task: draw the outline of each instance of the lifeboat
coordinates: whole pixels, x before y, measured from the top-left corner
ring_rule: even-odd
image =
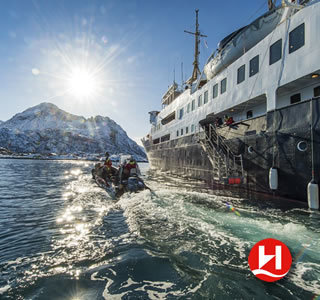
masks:
[[[218,44],[218,48],[209,58],[204,68],[204,72],[208,80],[212,79],[216,75],[240,57],[263,39],[275,29],[280,22],[286,8],[281,6],[268,12],[260,17],[250,24],[232,33],[226,37]]]

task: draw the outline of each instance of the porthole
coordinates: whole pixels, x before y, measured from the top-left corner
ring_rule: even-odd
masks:
[[[305,152],[306,151],[308,147],[307,148],[307,143],[304,141],[300,141],[297,145],[297,149],[302,152]]]
[[[248,149],[248,153],[251,153],[249,154],[253,153],[254,150],[252,146],[249,146]]]

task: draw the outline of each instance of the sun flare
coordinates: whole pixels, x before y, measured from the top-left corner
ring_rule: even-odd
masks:
[[[97,91],[97,82],[93,75],[87,70],[78,68],[77,68],[73,70],[69,79],[69,87],[70,91],[74,96],[79,97],[89,97],[94,95]]]

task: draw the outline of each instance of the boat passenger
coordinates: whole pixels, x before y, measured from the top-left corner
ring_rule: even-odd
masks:
[[[112,162],[109,157],[109,153],[107,151],[105,154],[106,158],[104,164],[107,168],[111,169],[112,165]]]
[[[139,172],[139,169],[136,161],[132,156],[121,166],[120,167],[119,172],[121,180],[126,180],[131,176],[137,176]]]

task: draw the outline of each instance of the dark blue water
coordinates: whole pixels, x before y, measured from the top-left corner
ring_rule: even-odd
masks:
[[[206,193],[199,183],[157,174],[145,174],[145,180],[154,192],[144,191],[138,194],[125,195],[117,202],[112,201],[105,192],[94,184],[89,175],[92,164],[85,162],[14,160],[0,160],[0,299],[7,299],[230,299],[316,299],[320,292],[320,213],[310,213],[306,208],[279,208],[279,203],[222,197]],[[291,270],[285,278],[275,283],[266,283],[255,278],[248,268],[247,257],[251,248],[257,241],[270,237],[279,239],[288,245],[295,261]],[[227,202],[236,208],[236,213],[228,208]],[[145,171],[148,165],[141,165]]]

